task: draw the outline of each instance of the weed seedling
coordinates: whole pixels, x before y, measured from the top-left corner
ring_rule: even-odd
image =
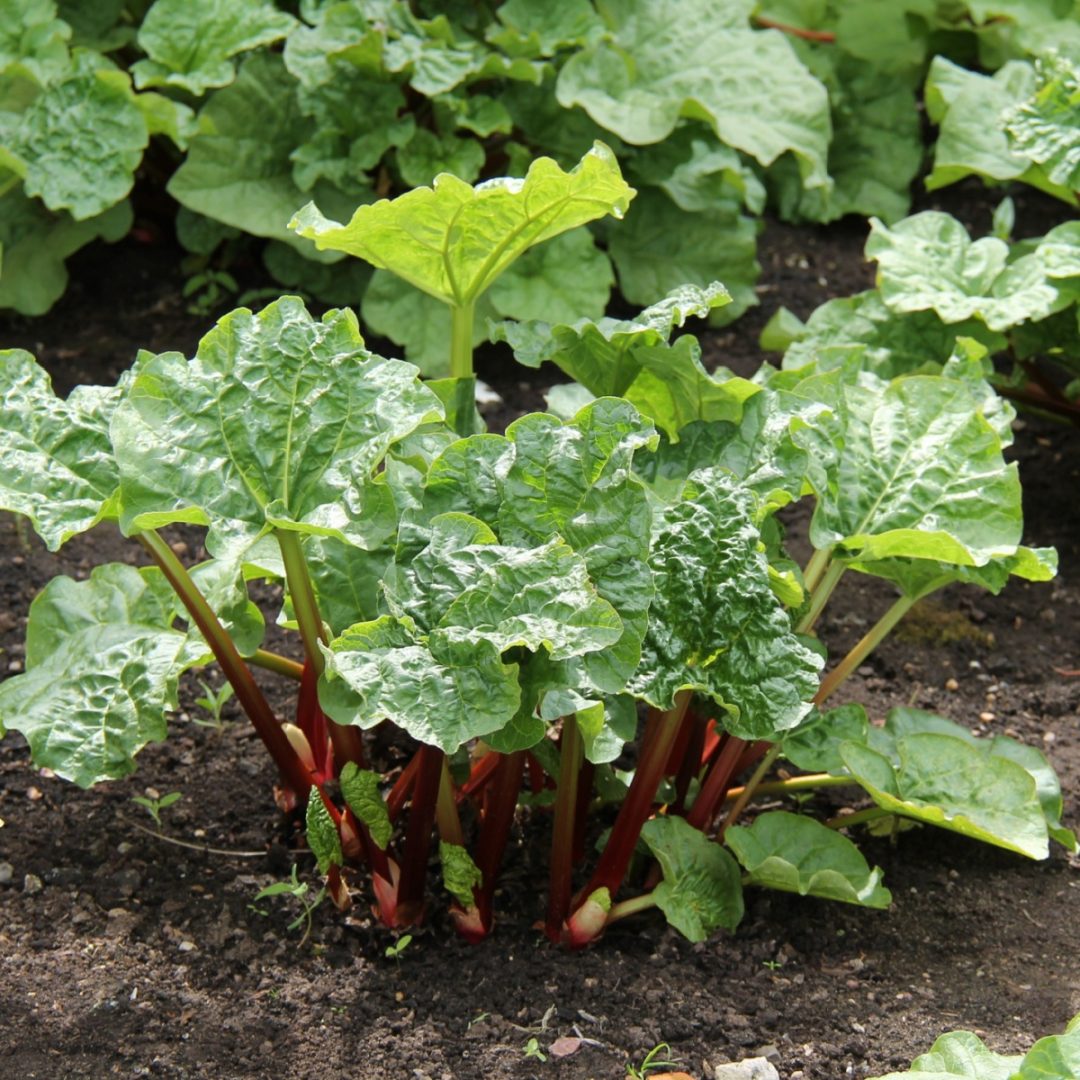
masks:
[[[659,1043],[645,1057],[640,1066],[635,1066],[631,1063],[626,1064],[626,1076],[635,1080],[647,1080],[650,1073],[660,1069],[670,1069],[678,1067],[682,1062],[674,1060],[669,1060],[667,1056],[671,1053],[670,1045],[666,1043]]]
[[[312,932],[312,915],[327,895],[325,888],[321,888],[311,901],[307,899],[310,888],[308,883],[298,881],[297,868],[293,864],[290,880],[271,884],[257,893],[249,909],[263,916],[268,916],[270,911],[257,907],[259,901],[273,896],[288,895],[297,900],[302,908],[301,914],[288,925],[288,930],[292,931],[304,924],[304,932],[297,947],[302,947]]]
[[[199,684],[203,691],[203,695],[196,699],[196,703],[210,714],[211,720],[204,720],[197,717],[193,717],[194,722],[200,726],[214,727],[218,732],[223,729],[222,711],[224,706],[233,695],[233,687],[227,682],[216,692],[211,685],[200,679]]]
[[[548,1057],[541,1049],[537,1038],[531,1037],[524,1045],[522,1051],[526,1058],[533,1058],[545,1063]]]
[[[385,957],[391,958],[400,963],[400,958],[413,940],[412,935],[405,934],[400,937],[391,945],[385,949]]]
[[[160,815],[162,811],[177,802],[183,795],[179,792],[171,792],[159,797],[152,789],[148,789],[148,796],[133,796],[131,801],[146,809],[154,821],[156,827],[160,832],[162,825]]]

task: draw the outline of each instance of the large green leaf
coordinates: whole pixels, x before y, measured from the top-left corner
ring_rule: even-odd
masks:
[[[71,35],[71,26],[56,17],[56,6],[53,0],[0,0],[0,71],[15,63],[25,66],[42,84],[69,66],[68,41]]]
[[[1062,55],[1053,54],[1036,60],[1036,88],[1033,97],[1018,106],[1003,118],[1014,150],[1039,164],[1052,182],[1074,193],[1080,190],[1080,63]]]
[[[964,566],[981,566],[996,558],[1015,555],[1021,536],[1020,488],[1015,464],[1005,465],[998,431],[983,411],[986,398],[981,384],[938,376],[913,376],[886,383],[866,373],[857,383],[840,380],[836,372],[800,383],[797,393],[826,401],[833,414],[795,432],[795,441],[809,451],[812,465],[808,477],[818,499],[811,525],[811,539],[817,549],[839,546],[843,555],[866,560],[908,556]]]
[[[653,896],[670,924],[692,942],[702,942],[717,928],[734,929],[741,920],[744,912],[741,882],[737,864],[725,850],[681,818],[664,816],[653,818],[642,827],[641,836],[659,863],[663,873],[663,879],[655,888]]]
[[[846,771],[839,753],[839,746],[846,742],[866,743],[870,725],[864,706],[857,704],[846,704],[822,713],[815,709],[801,725],[786,734],[782,748],[784,757],[800,769],[840,774]]]
[[[385,616],[374,622],[355,625],[333,641],[327,657],[326,673],[319,686],[320,703],[327,714],[340,723],[371,727],[389,719],[418,740],[451,753],[468,740],[498,731],[513,718],[521,701],[516,665],[502,663],[497,649],[488,642],[454,641],[443,633],[432,634],[426,643],[410,620]]]
[[[53,393],[50,378],[29,353],[18,350],[0,351],[0,456],[5,464],[0,477],[0,508],[26,515],[51,551],[57,550],[69,537],[86,530],[111,513],[118,477],[108,430],[109,421],[121,393],[115,388],[85,386],[76,388],[65,402]]]
[[[1009,261],[1009,244],[995,237],[984,237],[972,242],[964,226],[948,213],[927,210],[897,223],[891,229],[874,219],[865,254],[879,263],[878,282],[883,301],[893,310],[903,312],[934,310],[947,324],[977,317],[993,331],[1001,331],[1025,320],[1044,318],[1067,302],[1047,277],[1044,261],[1035,253]]]
[[[895,739],[896,763],[884,754],[859,743],[845,743],[838,749],[844,764],[880,807],[897,815],[945,828],[1040,860],[1048,855],[1047,827],[1033,777],[1019,764],[999,756],[986,754],[954,735],[920,732]]]
[[[657,523],[650,559],[656,589],[639,669],[627,688],[659,708],[670,708],[679,689],[693,689],[710,696],[723,709],[722,726],[743,739],[761,739],[794,727],[808,713],[822,659],[794,637],[789,619],[771,590],[767,558],[761,550],[752,494],[723,469],[707,469],[695,473],[684,489],[682,499],[664,510]]]
[[[201,343],[191,362],[174,353],[147,359],[114,416],[112,434],[121,471],[122,526],[128,531],[179,521],[209,523],[213,551],[230,535],[253,539],[272,526],[336,537],[368,548],[379,542],[394,526],[393,500],[386,486],[373,484],[373,473],[390,445],[443,411],[435,395],[418,381],[412,366],[372,355],[365,349],[352,312],[332,311],[315,321],[297,298],[285,297],[256,315],[242,308],[223,318]]]
[[[177,681],[181,672],[205,653],[201,645],[193,647],[186,634],[171,627],[176,613],[176,597],[157,570],[141,571],[120,563],[96,567],[86,582],[56,577],[32,603],[27,634],[26,672],[0,683],[0,725],[22,732],[29,742],[34,762],[83,787],[128,775],[135,769],[134,755],[147,743],[166,737],[166,711],[177,708]]]
[[[957,1031],[942,1035],[935,1041],[931,1050],[913,1061],[911,1070],[901,1073],[891,1073],[873,1080],[1015,1080],[1022,1059],[1020,1055],[1001,1055],[991,1051],[973,1032]]]
[[[37,201],[26,196],[17,186],[0,197],[0,308],[13,308],[23,315],[43,315],[64,292],[68,278],[65,263],[66,258],[96,238],[112,243],[127,234],[133,219],[131,205],[125,200],[96,217],[79,222],[66,213],[52,214]]]
[[[756,260],[757,223],[736,211],[721,209],[692,212],[684,211],[657,189],[643,189],[623,223],[609,231],[609,250],[617,271],[622,294],[629,302],[644,304],[687,283],[704,288],[721,280],[731,296],[731,305],[720,314],[728,322],[758,303],[754,287],[761,270]]]
[[[233,81],[235,68],[231,58],[240,53],[273,43],[285,37],[295,25],[295,18],[278,9],[270,0],[156,0],[141,22],[137,41],[149,58],[137,61],[132,68],[138,87],[174,86],[199,96],[209,88],[225,86]]]
[[[770,888],[876,908],[887,908],[892,900],[889,890],[881,886],[881,868],[870,869],[864,857],[850,840],[812,818],[778,811],[760,814],[749,827],[735,826],[726,831],[725,840],[748,873],[748,883]]]
[[[122,200],[129,192],[149,137],[146,120],[137,104],[128,77],[103,56],[86,50],[75,50],[72,66],[63,77],[47,85],[28,105],[7,138],[7,150],[19,160],[26,194],[39,197],[53,211],[68,210],[76,220],[92,219]]]
[[[655,143],[667,138],[682,116],[708,121],[721,140],[768,165],[787,151],[796,156],[807,187],[829,186],[825,160],[831,131],[826,90],[803,66],[785,36],[775,31],[755,32],[746,25],[753,6],[748,0],[661,0],[627,0],[605,12],[612,35],[574,54],[562,68],[555,91],[563,107],[582,106],[593,119],[631,144]]]
[[[1064,1034],[1040,1039],[1023,1058],[1015,1080],[1056,1080],[1080,1076],[1080,1028],[1074,1020]]]
[[[423,291],[450,305],[471,305],[511,263],[532,246],[607,214],[623,215],[634,192],[623,180],[611,150],[598,142],[569,174],[548,157],[534,160],[524,180],[497,180],[474,187],[447,173],[437,178],[431,188],[421,188],[394,199],[359,207],[347,226],[330,221],[311,202],[294,217],[291,225],[300,235],[314,240],[320,250],[342,251],[391,271]]]

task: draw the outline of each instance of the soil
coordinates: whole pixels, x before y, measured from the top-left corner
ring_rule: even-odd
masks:
[[[252,899],[299,860],[302,880],[311,872],[270,799],[274,769],[231,703],[221,732],[198,724],[195,683],[187,683],[167,742],[143,750],[135,776],[88,792],[32,769],[21,737],[9,734],[0,750],[0,1074],[13,1077],[325,1078],[618,1078],[661,1042],[692,1077],[710,1076],[715,1063],[758,1055],[771,1057],[785,1080],[870,1076],[902,1068],[945,1030],[967,1027],[1000,1052],[1019,1052],[1080,1012],[1080,973],[1073,959],[1080,920],[1080,862],[1058,848],[1041,864],[931,828],[862,844],[894,893],[888,913],[751,890],[739,931],[690,946],[651,914],[618,924],[592,950],[572,956],[551,946],[532,926],[543,910],[534,865],[546,846],[550,822],[542,815],[520,817],[505,867],[495,934],[479,947],[463,944],[438,912],[396,959],[384,955],[392,939],[357,908],[345,919],[327,903],[315,910],[307,939],[288,925],[300,912],[294,901]],[[1025,417],[1014,450],[1025,486],[1026,543],[1059,547],[1062,571],[1051,585],[1012,584],[999,598],[955,589],[916,610],[851,681],[849,695],[879,717],[891,706],[911,704],[939,711],[979,733],[1007,733],[1044,750],[1062,777],[1068,826],[1080,827],[1080,680],[1062,672],[1080,665],[1080,441],[1067,429]],[[211,320],[187,314],[175,248],[132,240],[89,249],[72,260],[72,288],[48,318],[0,322],[0,344],[34,350],[63,392],[79,381],[113,381],[139,348],[191,350]],[[824,299],[868,287],[873,274],[861,256],[866,224],[846,221],[827,230],[768,224],[761,239],[762,305],[733,326],[705,337],[707,359],[748,373],[760,363],[756,334],[780,302],[804,317]],[[141,556],[107,528],[72,541],[55,557],[22,540],[6,515],[0,522],[0,673],[20,671],[27,605],[54,573],[86,576],[96,563]],[[845,580],[821,628],[835,655],[852,645],[889,597],[875,582]],[[540,405],[547,373],[525,372],[492,354],[481,369],[508,404],[493,422]],[[944,195],[948,207],[985,231],[994,202],[975,185]],[[1037,234],[1058,208],[1017,191],[1020,235]],[[161,835],[131,796],[177,791],[183,798],[162,813]],[[551,1046],[560,1035],[581,1038],[575,1054],[558,1059]],[[532,1039],[547,1061],[524,1052]],[[173,537],[195,549],[198,536]]]

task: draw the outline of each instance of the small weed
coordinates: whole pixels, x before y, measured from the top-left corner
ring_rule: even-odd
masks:
[[[321,888],[311,901],[307,899],[310,888],[306,882],[300,882],[297,875],[297,868],[293,864],[290,881],[275,883],[259,891],[248,908],[261,916],[268,916],[270,912],[257,906],[258,901],[275,896],[288,895],[300,902],[302,909],[301,914],[288,925],[288,930],[292,931],[303,925],[305,929],[297,948],[302,947],[309,937],[312,929],[312,915],[326,897],[326,888]]]
[[[396,942],[385,949],[385,956],[400,962],[400,958],[413,940],[412,935],[403,934]]]
[[[131,801],[146,809],[152,818],[158,831],[162,829],[161,812],[182,798],[181,792],[174,791],[161,796],[151,789],[147,789],[147,796],[133,796]]]
[[[671,1053],[670,1045],[666,1043],[660,1043],[651,1049],[640,1065],[635,1067],[631,1062],[626,1064],[626,1076],[634,1080],[648,1080],[649,1073],[661,1069],[670,1069],[678,1067],[681,1063],[676,1060],[669,1060],[666,1055]]]
[[[223,729],[222,711],[224,706],[233,695],[233,687],[227,681],[218,691],[214,690],[212,686],[200,679],[199,684],[205,694],[196,699],[196,704],[200,706],[211,715],[211,720],[205,720],[193,716],[194,723],[201,726],[212,727],[219,731]]]
[[[541,1049],[538,1041],[534,1036],[523,1045],[522,1052],[526,1058],[533,1058],[545,1063],[548,1057]]]

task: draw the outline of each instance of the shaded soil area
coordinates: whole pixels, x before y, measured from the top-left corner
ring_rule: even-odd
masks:
[[[32,769],[21,737],[10,735],[0,750],[0,1075],[21,1077],[320,1078],[619,1078],[661,1041],[693,1077],[710,1076],[714,1063],[760,1054],[773,1058],[784,1080],[869,1076],[904,1066],[946,1029],[974,1029],[997,1051],[1017,1052],[1080,1012],[1080,972],[1073,957],[1080,916],[1080,862],[1057,848],[1043,864],[928,828],[861,844],[894,893],[890,912],[873,912],[775,893],[748,891],[746,916],[738,931],[690,946],[652,913],[617,924],[595,948],[575,956],[556,950],[533,925],[544,914],[540,872],[551,824],[543,813],[519,816],[503,877],[495,934],[476,948],[461,943],[438,911],[396,960],[384,954],[392,939],[357,908],[348,919],[321,905],[304,942],[293,900],[252,901],[261,888],[286,878],[295,859],[309,881],[312,868],[272,804],[273,767],[250,729],[228,704],[222,732],[200,725],[192,680],[166,742],[143,750],[135,777],[87,792]],[[1030,418],[1021,422],[1015,449],[1025,487],[1027,544],[1058,546],[1063,572],[1051,585],[1012,584],[999,598],[957,589],[917,608],[854,678],[841,700],[859,700],[877,717],[896,704],[931,708],[980,733],[1008,733],[1047,752],[1066,791],[1066,825],[1080,827],[1080,679],[1059,672],[1080,666],[1080,443],[1071,431]],[[191,350],[210,322],[186,313],[175,249],[127,241],[73,259],[74,288],[46,320],[0,322],[0,345],[31,348],[65,391],[78,381],[112,381],[140,348]],[[760,363],[756,333],[781,302],[804,318],[822,300],[868,287],[873,275],[860,256],[866,226],[846,223],[828,230],[768,225],[762,237],[762,307],[706,340],[707,358],[748,372]],[[27,605],[57,572],[84,578],[95,564],[114,559],[142,562],[141,554],[106,528],[71,542],[55,557],[21,538],[7,516],[0,520],[0,675],[21,671]],[[890,601],[877,582],[845,580],[820,629],[834,656],[849,648]],[[481,369],[514,412],[538,407],[546,379],[491,354]],[[978,189],[964,187],[949,207],[985,230],[993,203]],[[131,796],[178,791],[182,799],[162,813],[162,835]],[[1021,234],[1039,232],[1044,204],[1017,198]],[[577,1052],[559,1060],[548,1051],[559,1036],[581,1037]],[[525,1055],[532,1038],[548,1060]],[[844,806],[845,791],[834,790],[828,806]],[[195,553],[198,537],[175,535]]]

